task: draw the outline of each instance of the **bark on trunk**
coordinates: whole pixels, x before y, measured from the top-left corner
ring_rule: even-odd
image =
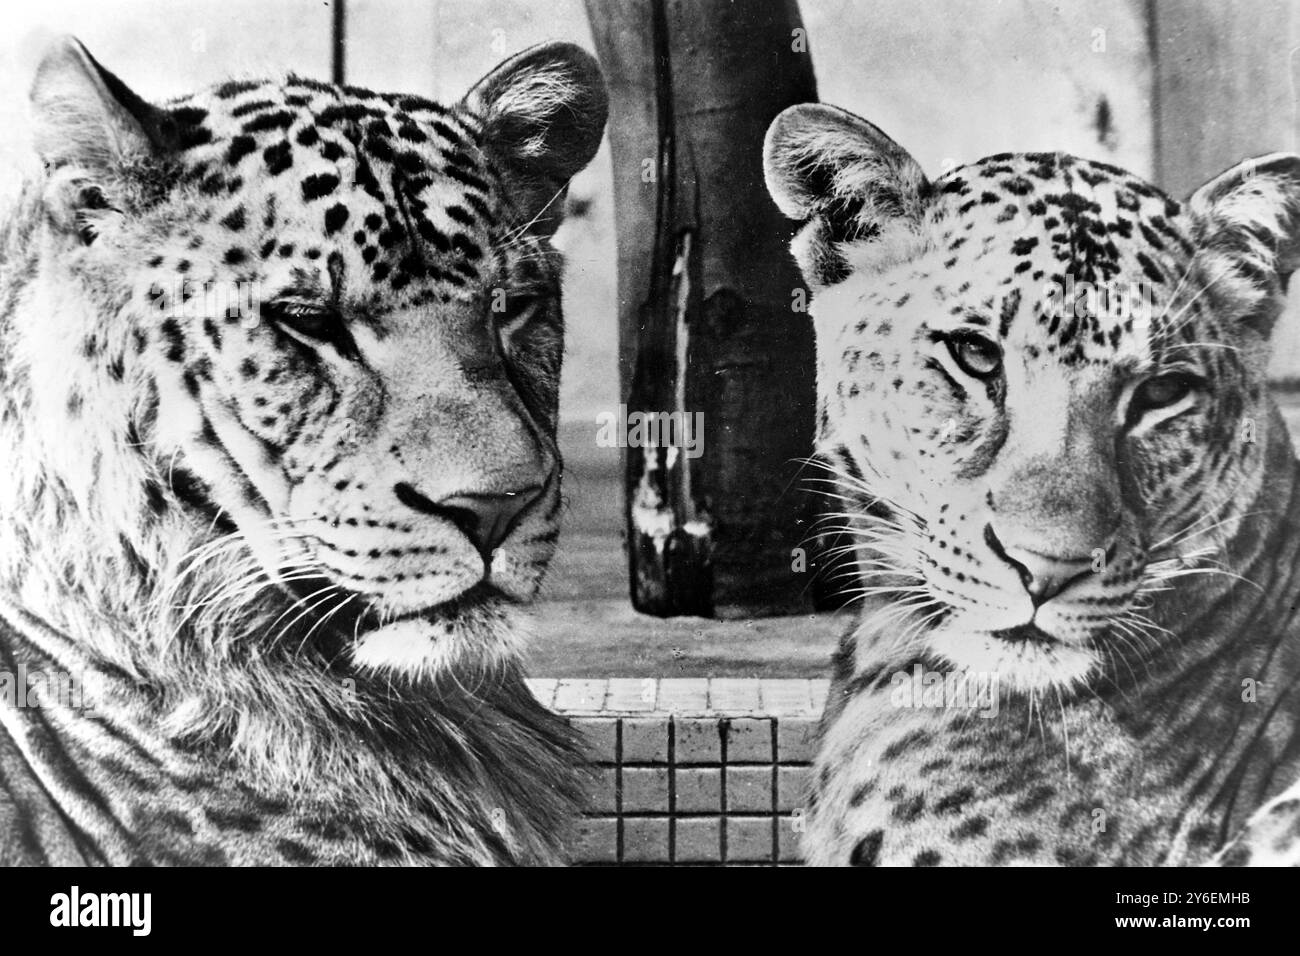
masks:
[[[627,0],[617,3],[588,0],[587,9],[611,94],[611,135],[618,228],[621,384],[631,427],[638,412],[677,415],[651,422],[678,447],[647,447],[646,420],[629,429],[625,463],[631,594],[636,609],[656,615],[743,616],[786,613],[810,606],[815,567],[808,541],[814,506],[799,477],[800,461],[811,453],[814,400],[814,355],[811,323],[799,306],[806,298],[786,247],[792,230],[767,197],[762,178],[761,145],[769,121],[787,105],[817,99],[813,67],[794,0]],[[682,440],[700,442],[687,455]],[[692,427],[702,415],[703,433]]]

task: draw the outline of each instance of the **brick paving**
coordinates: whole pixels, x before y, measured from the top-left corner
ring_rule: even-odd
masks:
[[[529,682],[539,700],[566,716],[586,735],[596,767],[591,806],[574,859],[582,865],[793,865],[799,863],[798,840],[817,723],[829,683],[818,679],[695,679],[536,679]]]

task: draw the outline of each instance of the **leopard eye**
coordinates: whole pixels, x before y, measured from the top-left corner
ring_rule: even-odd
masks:
[[[262,317],[292,331],[311,338],[323,341],[333,341],[343,329],[341,318],[336,310],[321,306],[315,303],[292,300],[279,300],[262,304]]]
[[[1155,376],[1144,381],[1135,389],[1132,400],[1132,408],[1140,411],[1161,409],[1174,405],[1190,394],[1196,385],[1195,379],[1185,374],[1176,373]]]
[[[263,303],[260,311],[261,317],[279,327],[307,347],[317,343],[330,345],[344,359],[355,360],[359,357],[356,344],[341,314],[336,309],[310,301],[281,299]]]
[[[531,318],[545,298],[539,291],[521,291],[508,294],[499,302],[494,302],[490,311],[493,320],[499,328],[512,329],[522,324]]]
[[[533,293],[520,293],[507,296],[505,307],[501,314],[503,319],[519,318],[537,306],[540,301],[540,295]]]
[[[981,336],[973,334],[960,334],[947,339],[947,346],[954,361],[964,373],[976,378],[985,379],[993,377],[1002,370],[1002,350],[997,344]]]

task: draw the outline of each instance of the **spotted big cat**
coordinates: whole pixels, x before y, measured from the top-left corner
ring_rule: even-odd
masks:
[[[767,186],[782,212],[799,223],[791,248],[811,289],[817,343],[818,453],[833,480],[834,511],[862,613],[838,649],[807,819],[806,852],[812,863],[861,865],[1118,864],[1136,865],[1297,861],[1300,800],[1283,792],[1300,777],[1300,487],[1291,439],[1267,386],[1267,365],[1289,279],[1300,259],[1300,157],[1278,153],[1241,163],[1179,202],[1125,169],[1060,153],[997,154],[930,180],[910,155],[873,124],[833,106],[794,106],[774,120],[764,145]]]
[[[0,695],[0,860],[13,863],[176,864],[478,864],[559,862],[583,787],[573,733],[531,697],[520,670],[528,611],[556,545],[561,498],[556,426],[562,341],[560,257],[550,241],[564,214],[568,182],[596,153],[608,106],[597,62],[572,44],[544,44],[507,59],[454,104],[302,78],[235,79],[168,102],[148,103],[71,38],[56,42],[38,68],[31,95],[38,165],[0,227],[0,671],[22,677],[22,693]]]

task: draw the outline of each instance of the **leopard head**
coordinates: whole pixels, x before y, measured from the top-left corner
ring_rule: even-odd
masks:
[[[95,592],[128,567],[156,599],[177,607],[177,596],[230,620],[256,606],[262,650],[291,640],[375,670],[415,676],[515,652],[508,629],[488,627],[536,593],[556,542],[561,480],[556,425],[562,338],[559,258],[550,241],[562,218],[569,179],[592,159],[602,135],[608,103],[595,59],[571,44],[545,44],[506,60],[454,105],[300,78],[230,82],[163,104],[147,103],[70,38],[55,45],[40,65],[32,92],[37,148],[43,163],[31,240],[39,263],[8,337],[7,385],[24,395],[14,451],[39,467],[18,482],[8,512],[61,508],[85,539],[79,553],[25,573]]]
[[[811,289],[818,353],[819,451],[835,474],[865,600],[887,602],[899,642],[961,669],[995,673],[1014,689],[1074,688],[1123,659],[1132,663],[1169,632],[1151,608],[1161,591],[1183,591],[1222,564],[1265,479],[1267,449],[1288,442],[1265,388],[1270,336],[1289,274],[1300,261],[1300,157],[1278,154],[1246,162],[1200,187],[1185,206],[1121,168],[1057,153],[994,155],[930,181],[910,155],[872,124],[834,107],[805,104],[780,114],[766,136],[767,187],[783,212],[801,223],[791,248]]]

